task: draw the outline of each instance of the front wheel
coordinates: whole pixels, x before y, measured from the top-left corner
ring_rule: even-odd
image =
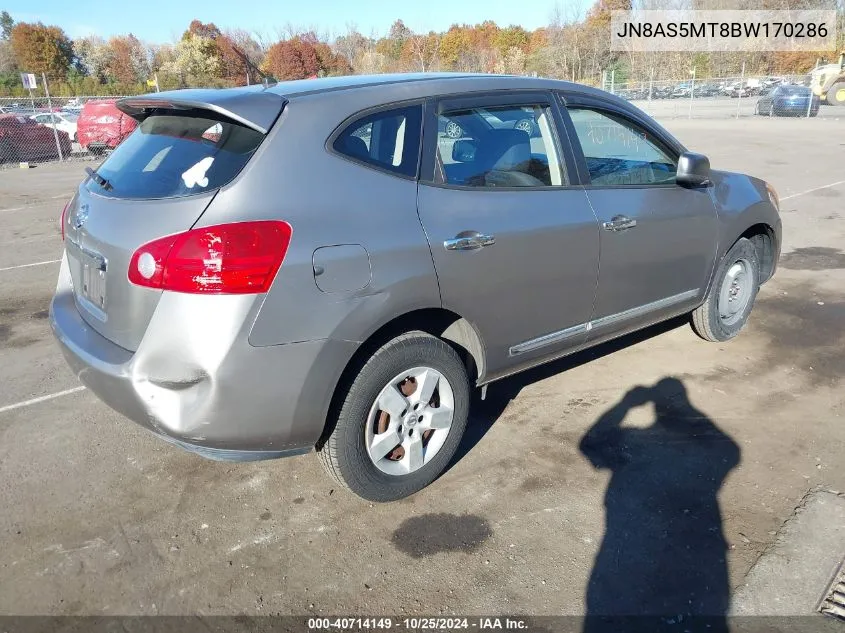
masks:
[[[757,252],[752,242],[745,238],[740,238],[722,259],[704,303],[691,313],[691,324],[695,332],[705,340],[716,342],[726,341],[736,336],[744,327],[751,311],[759,288],[760,271]]]
[[[833,105],[845,106],[845,82],[839,82],[835,84],[828,90],[827,97],[828,102]]]
[[[424,488],[440,475],[452,459],[463,435],[469,412],[470,390],[465,366],[458,354],[444,341],[428,334],[414,331],[397,337],[380,347],[363,365],[345,388],[332,431],[319,452],[324,467],[333,478],[359,496],[370,501],[385,502],[404,498]]]

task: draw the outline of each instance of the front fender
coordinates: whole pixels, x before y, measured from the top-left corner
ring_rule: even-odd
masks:
[[[711,175],[713,183],[711,193],[719,221],[719,231],[717,255],[711,282],[719,263],[727,252],[740,237],[757,231],[761,228],[765,229],[771,239],[772,257],[771,267],[763,281],[767,281],[775,272],[780,253],[782,241],[782,223],[778,210],[769,197],[765,181],[743,174],[719,171],[713,171]]]

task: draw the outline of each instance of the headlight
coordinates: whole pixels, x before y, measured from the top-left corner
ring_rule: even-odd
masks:
[[[779,197],[775,189],[768,183],[766,183],[766,187],[770,201],[778,212],[780,211],[779,204]]]

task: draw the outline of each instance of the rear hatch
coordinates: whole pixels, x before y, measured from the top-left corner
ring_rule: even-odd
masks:
[[[283,98],[275,94],[273,117],[267,126],[267,116],[255,123],[223,108],[163,98],[167,92],[157,99],[137,100],[120,104],[139,121],[138,127],[79,188],[64,214],[65,243],[77,306],[82,317],[96,332],[129,351],[136,351],[163,291],[132,284],[128,278],[130,260],[139,247],[157,239],[189,230],[197,221],[222,186],[230,182],[246,165],[266,135],[267,129],[285,106]]]

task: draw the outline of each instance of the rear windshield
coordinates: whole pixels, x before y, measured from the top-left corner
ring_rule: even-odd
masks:
[[[118,146],[96,171],[108,184],[89,179],[87,186],[90,191],[104,196],[127,199],[185,197],[221,187],[231,181],[245,165],[264,137],[261,133],[232,122],[181,113],[177,115],[154,115],[147,118]]]
[[[783,85],[778,88],[782,94],[804,94],[807,92],[807,88],[802,86],[794,85],[786,86],[788,85]]]

